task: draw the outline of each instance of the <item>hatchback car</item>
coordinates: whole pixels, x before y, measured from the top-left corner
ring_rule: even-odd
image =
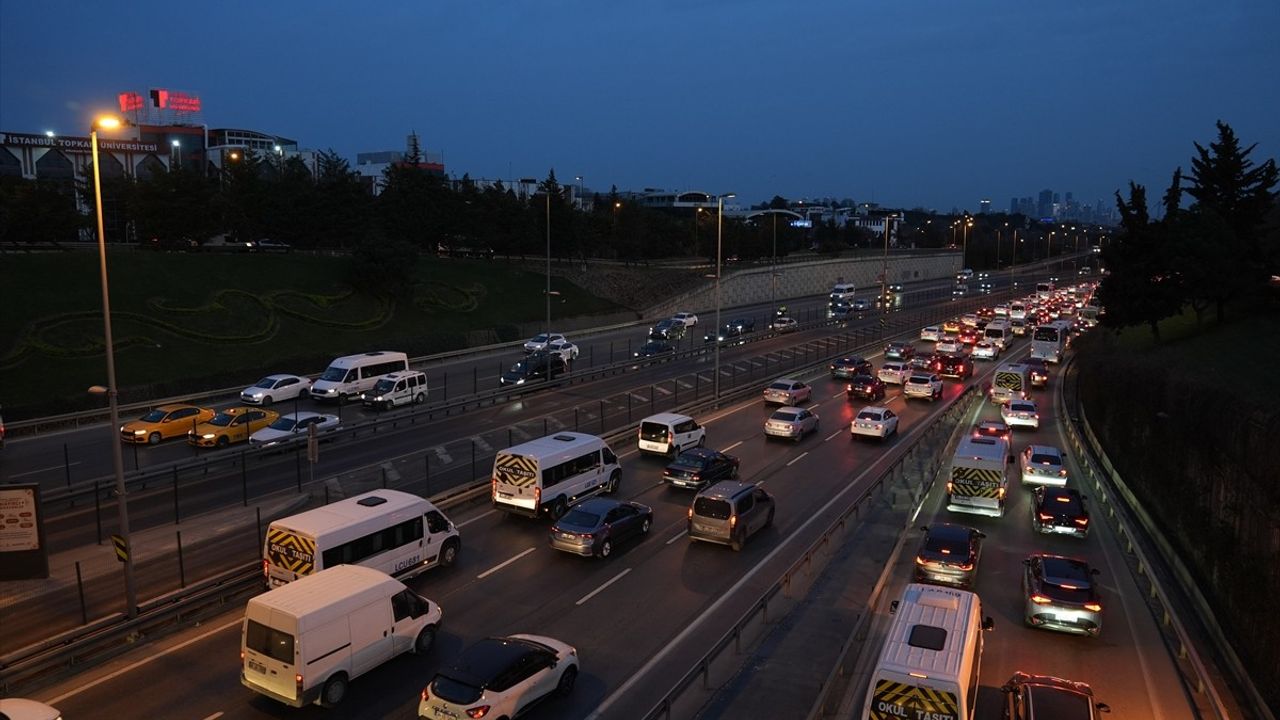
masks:
[[[926,342],[936,342],[942,337],[943,331],[939,326],[928,326],[921,329],[919,339]]]
[[[963,345],[973,346],[978,342],[979,336],[979,331],[976,327],[962,329],[958,336],[959,342]]]
[[[910,368],[915,372],[925,371],[926,372],[937,372],[940,368],[939,356],[935,353],[917,353],[908,363]]]
[[[772,330],[781,333],[785,333],[794,331],[798,329],[798,323],[795,319],[788,317],[779,317],[774,320],[770,326]]]
[[[1026,625],[1098,637],[1102,626],[1102,603],[1093,578],[1099,573],[1082,560],[1049,554],[1034,554],[1024,561],[1023,589],[1024,593],[1024,619]]]
[[[969,527],[948,523],[936,523],[920,528],[925,534],[916,556],[914,576],[916,581],[952,585],[964,588],[972,588],[976,575],[977,565],[981,551],[981,541],[986,537],[984,533]]]
[[[1098,720],[1100,713],[1110,713],[1110,706],[1095,701],[1093,692],[1088,684],[1050,676],[1017,672],[1001,689],[1005,696],[1005,705],[1001,720]]]
[[[615,546],[630,539],[646,535],[652,526],[653,512],[650,507],[638,503],[615,500],[611,498],[595,497],[574,504],[552,525],[548,538],[550,546],[554,549],[579,555],[606,558],[612,554]]]
[[[254,405],[270,405],[274,402],[293,399],[300,397],[309,397],[308,392],[312,382],[304,377],[286,374],[273,374],[263,378],[254,385],[243,390],[240,396],[241,402]]]
[[[531,353],[545,349],[552,342],[565,340],[564,335],[559,333],[540,333],[524,343],[523,348],[526,353]]]
[[[859,356],[848,356],[850,357],[838,358],[830,363],[829,370],[833,378],[850,378],[862,374],[869,374],[874,372],[872,364],[865,359]]]
[[[734,481],[723,481],[701,491],[695,497],[688,511],[688,536],[691,541],[702,541],[729,545],[735,551],[740,551],[750,536],[772,525],[775,511],[774,498],[763,489],[753,484]]]
[[[676,341],[684,338],[686,334],[686,326],[680,323],[670,319],[660,321],[650,329],[649,340]]]
[[[883,407],[865,407],[851,422],[850,430],[852,439],[861,436],[873,437],[883,440],[898,431],[899,417],[890,409]]]
[[[791,439],[798,442],[807,434],[818,429],[819,417],[806,409],[795,407],[782,407],[774,411],[766,421],[764,425],[764,432],[767,438],[776,437]]]
[[[856,398],[872,401],[882,400],[885,396],[886,390],[886,384],[878,378],[868,374],[855,375],[846,386],[846,398],[851,401]]]
[[[247,441],[252,434],[268,426],[279,418],[279,412],[251,407],[235,407],[223,410],[210,419],[188,432],[188,443],[197,447],[215,447],[222,448],[233,444]]]
[[[904,399],[920,398],[936,400],[942,397],[943,382],[937,374],[912,374],[903,385],[903,395]]]
[[[1035,489],[1032,504],[1032,518],[1033,528],[1038,532],[1048,534],[1067,534],[1083,539],[1087,538],[1090,520],[1085,503],[1086,498],[1073,488],[1043,486]]]
[[[1019,361],[1028,367],[1032,387],[1045,387],[1048,381],[1049,373],[1048,367],[1046,363],[1042,358],[1034,357],[1029,357]]]
[[[886,383],[901,384],[913,373],[908,363],[899,361],[884,362],[877,373],[877,377]]]
[[[915,352],[914,346],[909,343],[903,342],[891,342],[885,347],[884,351],[885,359],[894,360],[906,361],[911,359]]]
[[[567,340],[556,340],[548,344],[547,349],[549,353],[560,355],[565,362],[570,362],[578,358],[580,351],[577,345]]]
[[[964,346],[959,340],[958,334],[948,333],[934,346],[937,354],[958,354],[964,352]]]
[[[160,405],[137,420],[124,423],[119,430],[122,441],[137,444],[158,444],[161,440],[184,436],[200,424],[213,418],[216,413],[211,409],[182,404]]]
[[[472,644],[448,667],[439,671],[421,693],[417,716],[424,718],[512,718],[524,714],[542,700],[555,696],[566,696],[572,692],[579,672],[579,661],[575,647],[549,637],[525,634],[487,638]]]
[[[1011,430],[1007,424],[1000,420],[985,420],[978,423],[975,427],[974,432],[975,436],[1000,438],[1011,444],[1012,438]]]
[[[995,360],[999,357],[1000,351],[999,346],[989,341],[983,340],[976,343],[972,350],[971,357],[976,360]]]
[[[1025,428],[1038,429],[1039,425],[1039,416],[1037,407],[1034,401],[1028,400],[1014,399],[1001,407],[1001,418],[1012,428],[1021,427]]]
[[[959,319],[953,319],[943,322],[942,329],[943,333],[953,333],[958,334],[962,326],[962,324]]]
[[[764,402],[786,405],[797,405],[811,399],[812,388],[799,380],[784,378],[774,382],[763,391]]]
[[[1032,484],[1041,485],[1066,486],[1068,478],[1068,473],[1063,455],[1060,450],[1055,447],[1044,445],[1028,445],[1021,454],[1020,462],[1021,470],[1021,480],[1024,485]]]
[[[715,481],[738,478],[740,462],[739,458],[717,451],[705,448],[695,448],[682,453],[663,470],[663,481],[673,487],[699,489]]]
[[[324,414],[312,412],[300,412],[282,415],[268,426],[251,434],[249,440],[250,447],[265,447],[307,438],[314,425],[316,434],[327,433],[338,429],[341,423],[338,415]]]
[[[689,312],[677,312],[672,316],[672,320],[680,323],[685,326],[689,327],[696,326],[698,322],[698,318],[696,314]]]
[[[671,355],[675,352],[675,348],[671,343],[664,340],[649,340],[633,353],[633,358],[639,360],[653,360],[665,357]]]
[[[971,360],[965,355],[961,353],[939,353],[936,372],[942,377],[960,379],[971,377],[974,369]]]

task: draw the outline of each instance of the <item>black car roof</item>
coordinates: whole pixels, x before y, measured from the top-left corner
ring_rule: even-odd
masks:
[[[684,451],[676,458],[677,462],[682,456],[693,456],[704,459],[714,458],[717,454],[716,451],[705,448],[699,448],[695,447]]]
[[[487,638],[477,642],[464,651],[443,674],[449,677],[477,687],[486,687],[500,674],[509,668],[522,657],[532,652],[545,650],[545,646],[515,638]]]
[[[967,543],[973,530],[967,527],[945,523],[936,523],[929,526],[928,533],[931,538],[954,542],[965,542]]]

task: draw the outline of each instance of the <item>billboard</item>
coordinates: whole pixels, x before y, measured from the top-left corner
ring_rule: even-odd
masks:
[[[25,484],[9,484],[0,486],[0,580],[40,579],[48,577],[48,551],[46,546],[38,483]]]

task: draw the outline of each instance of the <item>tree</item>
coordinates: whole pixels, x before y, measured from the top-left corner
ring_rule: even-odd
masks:
[[[1128,203],[1116,192],[1117,206],[1121,216],[1122,231],[1116,241],[1102,255],[1111,272],[1103,281],[1098,291],[1100,302],[1108,309],[1102,320],[1107,327],[1118,328],[1147,324],[1155,338],[1160,340],[1158,322],[1175,314],[1181,309],[1183,293],[1176,276],[1169,266],[1157,232],[1150,222],[1144,186],[1130,182],[1130,197]]]

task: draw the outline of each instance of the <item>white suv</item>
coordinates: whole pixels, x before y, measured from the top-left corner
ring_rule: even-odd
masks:
[[[691,417],[675,413],[660,413],[645,418],[641,421],[638,433],[638,449],[643,452],[665,455],[675,457],[681,452],[690,448],[704,446],[706,430]]]
[[[696,326],[698,322],[698,318],[696,314],[689,312],[678,312],[673,315],[671,319],[688,327]]]
[[[883,363],[877,374],[878,378],[885,383],[903,384],[907,378],[911,375],[912,370],[908,362],[891,361]]]
[[[1030,400],[1015,399],[1001,407],[1001,417],[1010,428],[1018,427],[1038,429],[1039,423],[1039,416],[1036,404]]]
[[[421,693],[417,716],[424,718],[512,718],[524,713],[546,698],[569,695],[573,689],[578,673],[578,656],[574,647],[555,639],[539,635],[520,634],[503,637],[482,639],[466,649],[449,667],[441,669]]]
[[[903,399],[922,398],[933,400],[939,399],[942,395],[943,382],[937,374],[914,374],[909,377],[903,385]]]

